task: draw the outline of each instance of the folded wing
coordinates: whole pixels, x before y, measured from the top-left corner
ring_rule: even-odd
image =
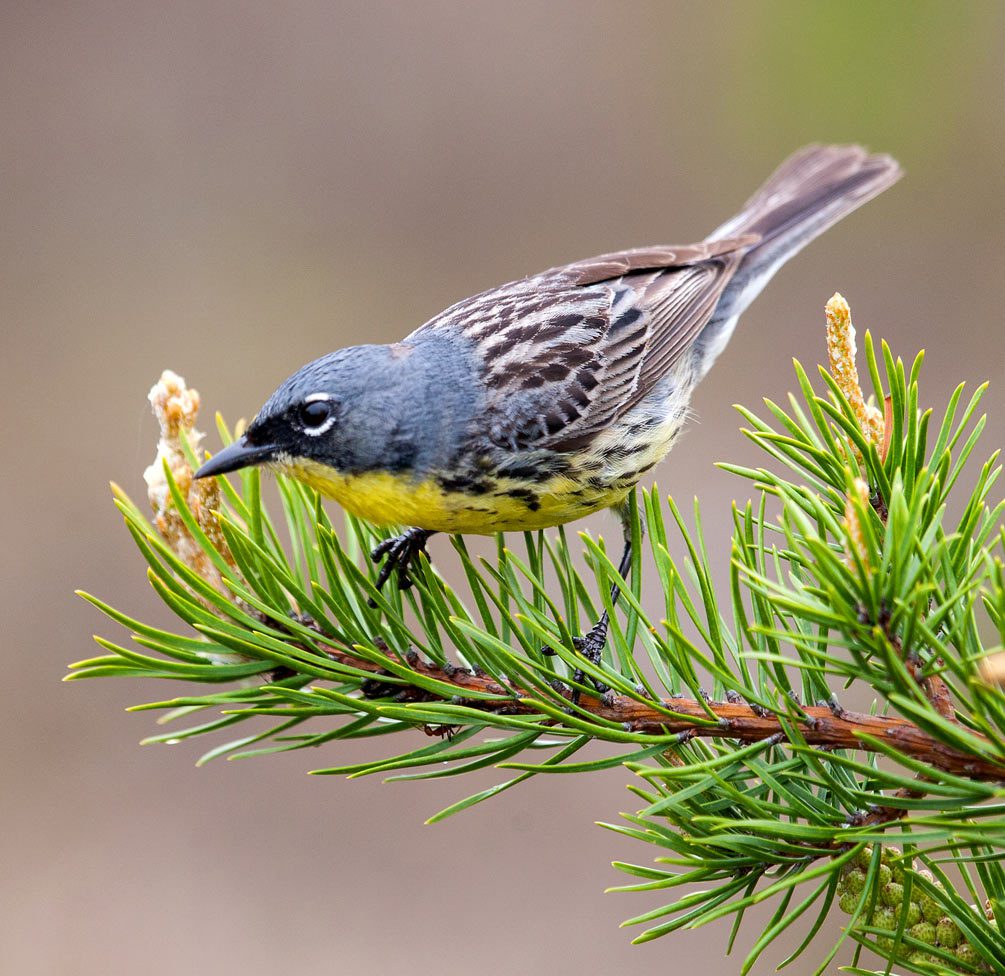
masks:
[[[759,240],[755,234],[689,245],[630,249],[576,262],[479,294],[447,309],[404,340],[412,343],[433,332],[460,334],[473,343],[487,395],[488,436],[495,445],[517,451],[544,447],[559,452],[578,450],[644,397],[680,358],[711,317],[719,299],[747,249]]]

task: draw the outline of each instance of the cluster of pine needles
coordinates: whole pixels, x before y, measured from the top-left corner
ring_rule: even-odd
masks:
[[[168,678],[189,685],[180,695],[135,707],[160,711],[167,731],[146,741],[175,743],[213,735],[215,743],[199,762],[314,748],[340,760],[314,773],[407,780],[455,777],[490,766],[504,771],[501,783],[454,802],[429,819],[441,821],[539,775],[578,774],[620,766],[631,772],[639,809],[608,829],[653,846],[654,864],[614,863],[634,881],[620,889],[671,899],[625,923],[644,926],[638,942],[728,918],[731,950],[746,910],[763,902],[775,908],[745,953],[741,974],[784,933],[795,945],[782,966],[816,945],[822,975],[846,940],[857,943],[849,972],[1005,973],[1005,698],[993,675],[1005,640],[1004,505],[988,500],[998,475],[997,452],[983,465],[974,454],[983,427],[982,386],[969,398],[957,387],[940,418],[919,404],[920,354],[910,367],[866,336],[865,353],[876,400],[861,396],[848,307],[836,298],[828,306],[831,370],[820,369],[821,393],[797,362],[798,391],[784,406],[766,399],[762,416],[741,408],[747,435],[765,455],[765,467],[721,466],[747,483],[754,500],[732,508],[732,551],[709,559],[698,502],[687,516],[654,488],[633,501],[634,561],[629,581],[621,580],[603,540],[561,529],[497,539],[494,554],[476,556],[463,538],[452,538],[454,555],[420,567],[412,589],[377,588],[368,553],[386,534],[351,517],[334,525],[316,492],[278,476],[278,520],[267,513],[257,469],[207,489],[191,480],[201,454],[194,424],[199,398],[171,373],[153,391],[163,433],[158,463],[149,472],[153,517],[115,487],[115,501],[148,568],[149,584],[180,621],[177,632],[151,626],[86,593],[83,597],[131,634],[130,647],[98,637],[101,655],[72,665],[70,677]],[[605,658],[595,666],[576,653],[574,640],[605,608],[612,618]],[[404,750],[367,762],[348,762],[349,740],[395,735]],[[655,576],[656,601],[643,598],[642,571]],[[923,939],[929,914],[946,939]],[[909,924],[918,899],[927,899],[928,913]],[[866,969],[866,946],[886,964]],[[608,597],[613,581],[624,590],[616,608]],[[849,712],[843,701],[867,702],[865,712]],[[728,585],[713,585],[728,560]]]

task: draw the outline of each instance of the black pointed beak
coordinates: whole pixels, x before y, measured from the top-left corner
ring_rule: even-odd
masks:
[[[254,445],[249,442],[246,436],[242,437],[225,447],[199,468],[194,477],[198,479],[228,473],[247,467],[265,463],[273,459],[277,449],[271,445]]]

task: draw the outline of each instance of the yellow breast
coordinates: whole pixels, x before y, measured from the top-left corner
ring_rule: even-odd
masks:
[[[498,532],[533,530],[562,524],[623,501],[629,489],[600,489],[584,493],[581,484],[559,476],[534,487],[535,509],[524,499],[507,495],[508,491],[526,489],[526,484],[508,479],[496,479],[490,492],[474,494],[446,490],[434,480],[419,480],[386,472],[344,474],[324,465],[304,459],[292,459],[276,466],[282,473],[296,478],[336,501],[352,514],[378,525],[401,524],[454,534],[492,534]]]

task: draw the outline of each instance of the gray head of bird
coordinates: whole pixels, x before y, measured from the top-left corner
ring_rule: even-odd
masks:
[[[346,348],[324,356],[304,366],[284,381],[268,399],[242,435],[203,464],[195,474],[197,478],[219,475],[256,465],[285,465],[305,460],[341,470],[360,469],[368,464],[367,442],[378,436],[373,422],[380,409],[375,385],[388,371],[391,347],[370,345]]]
[[[271,465],[295,474],[304,461],[346,474],[375,471],[414,474],[440,467],[453,456],[479,412],[479,393],[473,380],[478,369],[464,343],[419,337],[390,345],[364,345],[342,349],[307,364],[283,382],[262,407],[243,435],[208,461],[195,473],[198,478],[227,473],[253,465]]]

